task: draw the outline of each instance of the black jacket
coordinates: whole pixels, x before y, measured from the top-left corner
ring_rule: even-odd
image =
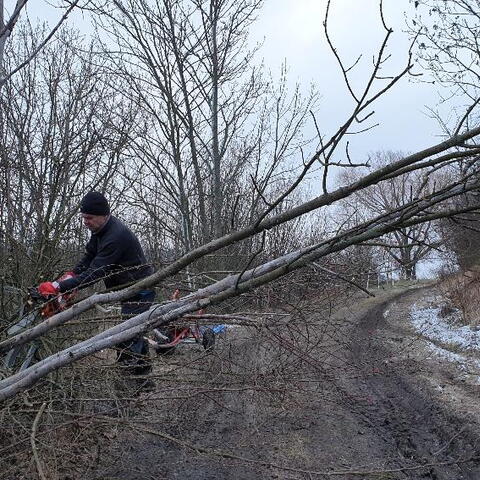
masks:
[[[86,246],[86,253],[79,263],[74,267],[73,271],[76,275],[74,278],[59,282],[60,291],[64,292],[78,287],[82,288],[103,278],[106,287],[110,288],[134,282],[153,273],[153,266],[147,263],[144,253],[138,239],[131,230],[115,217],[111,216],[99,232],[92,234],[90,239]]]

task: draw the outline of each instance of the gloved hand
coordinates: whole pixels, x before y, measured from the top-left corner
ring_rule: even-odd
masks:
[[[74,278],[76,276],[74,272],[72,271],[67,271],[60,277],[59,277],[57,281],[59,282],[70,279],[70,278]]]
[[[59,286],[58,282],[62,282],[70,279],[76,277],[76,274],[72,271],[67,271],[59,278],[58,278],[56,282],[53,282],[54,286],[58,285]],[[76,289],[70,290],[62,294],[63,298],[67,301],[68,301],[74,297],[77,291]]]
[[[38,292],[44,297],[48,297],[52,295],[56,295],[59,291],[59,286],[57,282],[42,282],[38,287]]]

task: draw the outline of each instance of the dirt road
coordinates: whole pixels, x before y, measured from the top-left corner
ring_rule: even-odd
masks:
[[[89,473],[90,479],[236,479],[295,479],[332,478],[472,480],[480,478],[480,444],[478,386],[458,383],[455,367],[426,356],[421,340],[411,327],[407,313],[412,304],[425,296],[430,288],[385,292],[373,299],[360,299],[329,317],[314,313],[305,327],[304,319],[292,320],[289,328],[231,329],[213,354],[208,356],[198,349],[180,348],[173,356],[159,359],[156,370],[158,390],[142,397],[119,419],[112,419],[112,432],[99,455],[99,462]]]

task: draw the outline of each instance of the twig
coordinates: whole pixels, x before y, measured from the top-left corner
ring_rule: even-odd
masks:
[[[47,480],[44,473],[38,453],[38,449],[36,445],[35,437],[37,432],[39,422],[42,415],[46,407],[47,403],[45,401],[41,406],[35,418],[32,426],[32,430],[30,438],[32,449],[33,454],[35,461],[39,477],[42,480]]]
[[[324,159],[324,169],[322,181],[322,189],[324,194],[327,194],[327,180],[329,164],[329,157],[326,156],[321,133],[320,132],[314,112],[310,109],[310,113],[313,119],[321,147],[321,152]]]
[[[435,457],[437,456],[449,446],[459,435],[463,433],[466,427],[464,426],[452,437],[445,444],[437,451],[433,453],[433,457]]]
[[[366,293],[371,297],[375,297],[375,295],[368,290],[357,283],[353,281],[348,279],[340,274],[337,273],[321,266],[317,263],[312,261],[312,265],[319,269],[337,277],[346,282],[355,286]]]

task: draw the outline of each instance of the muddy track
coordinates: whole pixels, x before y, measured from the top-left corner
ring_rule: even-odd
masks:
[[[390,334],[383,314],[391,300],[370,310],[360,321],[351,345],[352,358],[362,374],[361,381],[349,386],[354,388],[352,392],[368,398],[368,405],[355,410],[363,417],[365,424],[374,429],[398,455],[390,455],[391,467],[403,468],[407,466],[429,465],[431,466],[413,471],[404,470],[402,478],[425,478],[439,480],[466,479],[476,480],[480,479],[480,444],[479,433],[472,430],[463,419],[446,410],[414,376],[419,365],[391,365],[387,363],[390,352],[385,347],[381,339]]]
[[[400,343],[409,336],[402,326],[385,321],[383,313],[393,300],[402,302],[400,312],[407,311],[414,295],[421,295],[418,289],[395,296],[388,293],[388,301],[376,299],[352,306],[327,324],[320,317],[318,326],[307,333],[278,331],[284,336],[265,344],[265,335],[244,331],[223,339],[214,355],[206,356],[184,349],[165,361],[166,368],[188,363],[192,367],[178,369],[178,374],[163,375],[162,388],[156,394],[161,400],[149,402],[142,412],[136,412],[132,421],[176,438],[176,442],[161,436],[126,432],[118,436],[103,456],[104,461],[88,479],[138,480],[147,478],[192,480],[215,479],[243,480],[256,479],[298,480],[320,478],[403,480],[407,479],[480,480],[480,441],[477,431],[438,400],[423,380],[430,367],[412,358],[395,363],[388,362],[392,354],[388,338]],[[229,453],[237,459],[218,456],[218,450]],[[193,451],[188,445],[202,448]]]

